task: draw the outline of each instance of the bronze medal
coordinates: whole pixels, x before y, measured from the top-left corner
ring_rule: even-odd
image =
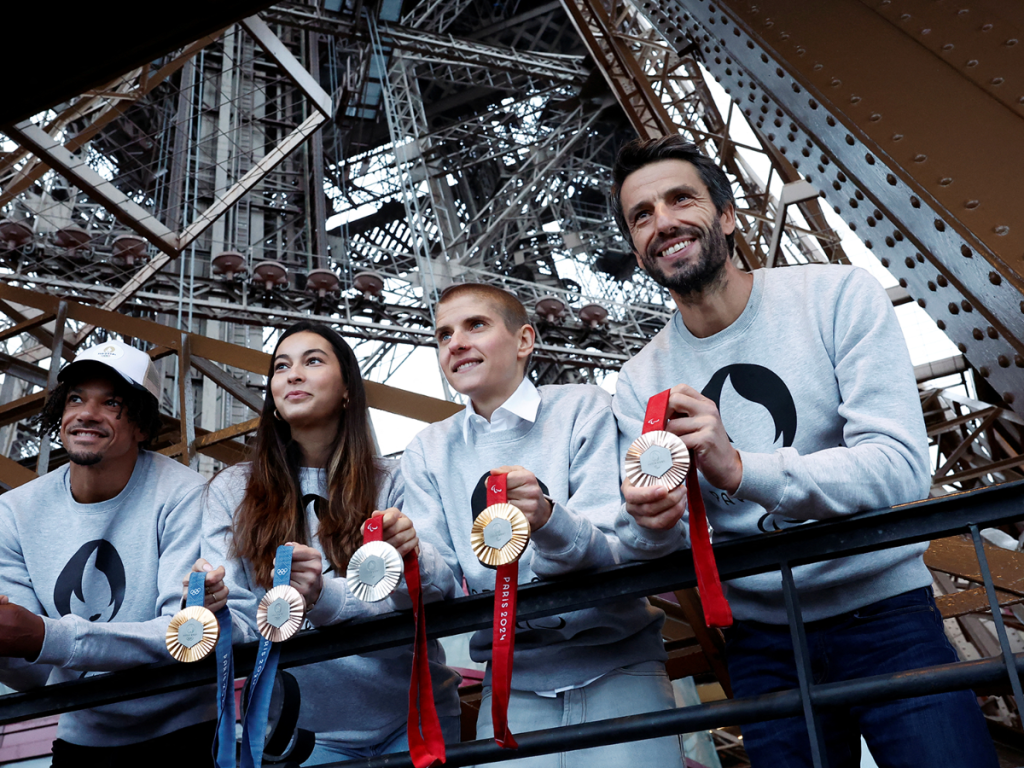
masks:
[[[261,635],[272,642],[282,642],[289,639],[299,631],[305,618],[305,602],[301,594],[292,586],[284,584],[273,588],[264,595],[257,609],[257,628]]]
[[[686,477],[690,467],[690,458],[688,449],[679,437],[666,431],[654,430],[645,433],[635,440],[627,451],[624,464],[625,476],[634,486],[643,487],[659,485],[670,491],[682,484]]]

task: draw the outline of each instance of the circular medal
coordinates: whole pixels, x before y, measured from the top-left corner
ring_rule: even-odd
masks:
[[[682,440],[673,434],[665,431],[650,431],[642,435],[633,442],[626,454],[624,465],[626,478],[635,486],[642,487],[660,485],[670,491],[682,484],[689,470],[690,464],[689,452]]]
[[[524,514],[514,505],[507,503],[491,504],[483,510],[474,522],[471,534],[471,545],[474,552],[483,564],[490,567],[496,567],[514,562],[520,558],[530,540],[530,526]]]
[[[165,638],[166,645],[171,656],[181,662],[193,662],[203,659],[214,650],[219,636],[219,624],[213,613],[202,605],[194,605],[179,611],[170,621]]]
[[[264,595],[257,608],[257,628],[261,635],[272,642],[281,642],[289,639],[297,633],[301,626],[305,617],[305,602],[301,594],[292,586],[285,584],[273,588]]]
[[[371,541],[358,548],[349,560],[346,577],[351,593],[364,602],[376,602],[388,597],[399,584],[404,567],[403,561],[396,548],[382,541]]]

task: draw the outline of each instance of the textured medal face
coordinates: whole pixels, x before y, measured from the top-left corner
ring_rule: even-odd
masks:
[[[357,598],[366,602],[376,602],[389,596],[399,584],[404,567],[403,561],[397,550],[391,545],[381,541],[373,541],[365,544],[356,551],[349,560],[346,577],[350,590]]]
[[[206,657],[215,647],[219,634],[219,626],[214,614],[203,606],[193,606],[184,609],[173,617],[166,632],[165,641],[169,652],[176,660],[184,662],[194,662]]]
[[[474,552],[483,564],[493,568],[517,561],[525,550],[530,538],[530,528],[529,523],[521,511],[513,505],[506,503],[500,503],[489,506],[481,512],[474,522],[471,534],[471,544]],[[493,522],[497,524],[492,528]]]
[[[289,585],[282,585],[273,588],[265,594],[257,609],[257,627],[262,636],[273,642],[281,642],[290,638],[300,629],[305,616],[305,603],[300,593]]]
[[[678,437],[666,431],[653,431],[641,435],[629,448],[626,455],[624,468],[626,477],[634,486],[643,487],[659,485],[671,490],[679,486],[685,479],[690,466],[689,451]]]

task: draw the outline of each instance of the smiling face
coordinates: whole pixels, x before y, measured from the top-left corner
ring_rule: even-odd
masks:
[[[439,304],[436,311],[436,335],[439,352],[439,363],[448,382],[457,391],[470,397],[477,412],[488,419],[495,409],[512,395],[524,377],[526,361],[533,350],[535,332],[531,326],[525,325],[514,332],[508,328],[497,309],[484,298],[471,294],[461,294]]]
[[[279,345],[275,353],[270,388],[280,418],[294,428],[318,426],[327,422],[336,423],[341,417],[347,392],[340,364],[331,344],[317,333],[302,331],[287,337]]]
[[[60,437],[72,463],[81,466],[94,466],[111,467],[115,465],[134,466],[139,451],[138,444],[146,438],[143,431],[126,416],[123,398],[118,392],[118,388],[112,381],[102,378],[88,378],[70,387],[66,398],[61,422]]]
[[[734,209],[731,205],[719,214],[700,175],[692,164],[683,160],[667,159],[646,165],[629,175],[622,184],[620,197],[638,265],[657,282],[682,298],[700,292],[720,279],[729,255],[725,236],[733,232],[735,225]]]

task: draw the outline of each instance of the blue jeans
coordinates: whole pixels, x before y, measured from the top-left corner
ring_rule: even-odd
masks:
[[[507,721],[514,735],[533,731],[675,708],[674,692],[663,662],[649,661],[617,669],[585,686],[560,693],[554,698],[544,697],[532,692],[511,690]],[[642,766],[646,768],[683,768],[679,737],[670,736],[501,762],[509,768],[625,768],[629,766]],[[493,738],[493,725],[491,715],[491,687],[484,687],[477,724],[477,739]]]
[[[379,744],[359,747],[339,743],[318,741],[311,755],[302,765],[312,766],[354,759],[363,759],[385,754],[394,754],[408,751],[407,724],[403,724]],[[442,734],[446,745],[458,744],[461,739],[459,715],[439,716]]]
[[[842,710],[819,710],[819,722],[824,733],[829,768],[857,768],[860,764],[860,735],[864,737],[879,768],[909,768],[913,766],[942,766],[952,768],[998,768],[997,757],[973,692],[964,690]],[[852,612],[806,625],[814,684],[822,684],[955,662],[959,659],[947,639],[930,588],[922,588],[868,605]],[[734,695],[739,698],[799,687],[789,627],[740,620],[725,633],[728,664]],[[801,768],[812,765],[805,721],[802,716],[743,725],[744,744],[754,768]]]

